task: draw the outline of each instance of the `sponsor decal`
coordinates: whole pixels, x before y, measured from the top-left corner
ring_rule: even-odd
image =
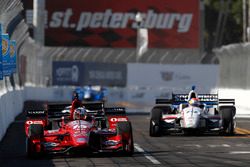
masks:
[[[218,100],[218,95],[216,94],[202,94],[198,95],[199,100],[203,102],[217,102]],[[176,102],[177,101],[188,101],[188,95],[186,94],[175,94],[174,98]]]
[[[173,29],[180,33],[189,32],[193,17],[193,13],[157,13],[153,10],[149,10],[144,13],[141,13],[142,21],[137,23],[136,18],[136,13],[128,12],[113,12],[112,9],[107,9],[103,12],[81,12],[76,22],[70,22],[70,18],[76,13],[70,8],[68,8],[63,11],[53,11],[51,14],[51,18],[48,18],[48,11],[45,11],[46,21],[46,27],[53,28],[65,28],[74,29],[77,31],[81,31],[87,28],[107,28],[114,29],[119,28],[123,29],[127,28],[140,29],[138,28],[155,29]],[[26,10],[26,19],[28,24],[32,25],[33,20],[29,19],[33,17],[33,10]],[[175,25],[178,25],[176,30]]]
[[[3,71],[3,75],[5,76],[9,76],[11,73],[10,56],[10,44],[9,35],[7,34],[2,34],[2,59]]]
[[[110,118],[110,121],[113,122],[117,122],[128,121],[127,118]]]
[[[74,82],[78,82],[79,76],[79,70],[77,66],[75,65],[71,66],[73,67],[62,67],[57,69],[56,72],[57,77],[56,75],[57,78],[58,76],[58,81],[62,81],[60,82],[65,81],[63,82],[67,81],[70,81],[74,83]]]
[[[3,56],[7,56],[7,53],[9,49],[8,46],[8,41],[6,39],[2,39],[2,50]]]
[[[16,71],[16,53],[17,55],[16,50],[16,41],[14,40],[10,40],[10,67],[11,73],[15,73]]]
[[[126,84],[127,72],[127,68],[126,64],[103,63],[83,62],[78,62],[54,61],[53,64],[53,73],[52,71],[53,79],[53,85],[73,85],[77,86],[82,85],[92,85],[113,86],[125,86]]]
[[[92,79],[98,79],[113,80],[121,80],[122,78],[122,72],[120,71],[106,71],[96,70],[93,70],[89,71],[89,78]]]
[[[0,80],[4,79],[3,78],[3,70],[2,57],[2,51],[3,53],[2,48],[2,42],[0,42]],[[0,41],[2,41],[2,34],[1,36],[2,32],[2,26],[0,22]]]
[[[123,29],[127,28],[140,29],[138,28],[155,29],[173,29],[177,32],[182,33],[188,32],[192,23],[193,15],[192,13],[158,13],[153,10],[149,10],[144,13],[142,11],[141,15],[142,19],[140,23],[136,21],[136,13],[128,12],[113,12],[112,9],[107,9],[103,12],[82,12],[75,23],[69,22],[71,17],[76,13],[70,8],[65,9],[65,11],[53,11],[51,14],[51,18],[48,18],[48,11],[45,11],[45,17],[46,22],[45,23],[47,28],[65,28],[74,29],[77,31],[81,31],[87,28],[107,28],[114,29],[119,28]],[[33,22],[33,10],[26,10],[26,20],[28,25],[32,26]],[[177,24],[177,30],[175,27]]]
[[[55,130],[49,130],[46,132],[51,133],[59,132],[59,129]]]
[[[72,82],[78,82],[79,74],[79,70],[77,66],[75,65],[73,65],[72,68]]]
[[[198,95],[198,98],[202,101],[206,101],[217,102],[218,100],[218,95],[214,95],[216,94],[212,95],[214,94],[208,95],[210,94],[206,95]]]
[[[14,57],[15,51],[15,49],[13,45],[10,45],[10,57]]]
[[[26,121],[26,124],[43,124],[43,121]]]
[[[76,130],[83,130],[89,128],[85,125],[81,125],[83,124],[79,125],[79,123],[77,126],[77,124],[73,126],[73,129]]]
[[[44,145],[46,148],[49,147],[55,147],[59,145],[59,143],[47,142],[49,143],[44,143]]]
[[[108,141],[104,141],[103,144],[107,146],[114,146],[120,143],[120,141],[110,140],[106,140]]]
[[[77,138],[77,142],[86,142],[88,140],[85,138]]]
[[[175,73],[172,71],[162,71],[160,72],[162,80],[167,82],[169,81],[178,80],[182,81],[186,80],[190,80],[191,78],[191,76],[189,75],[184,74],[180,73]]]
[[[36,111],[27,111],[29,115],[30,114],[39,114],[37,115],[41,114],[45,114],[45,111],[43,110],[38,111],[40,110]]]
[[[173,78],[174,72],[170,71],[165,71],[167,72],[161,72],[160,71],[162,80],[166,81],[170,81],[174,79]]]

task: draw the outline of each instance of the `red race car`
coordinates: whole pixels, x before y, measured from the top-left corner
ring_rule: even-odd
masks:
[[[127,155],[132,155],[134,151],[132,128],[131,123],[125,113],[125,108],[120,107],[104,108],[104,104],[100,102],[90,102],[84,103],[84,107],[77,108],[74,113],[74,120],[67,120],[69,113],[70,107],[65,107],[69,104],[49,104],[46,110],[27,110],[27,118],[25,123],[26,141],[26,149],[28,157],[36,157],[43,153],[63,153],[79,151],[83,153],[94,152],[121,152]]]

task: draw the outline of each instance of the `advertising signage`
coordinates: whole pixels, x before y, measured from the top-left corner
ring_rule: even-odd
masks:
[[[2,60],[2,42],[0,42],[0,80],[3,80],[3,73]],[[0,23],[0,41],[2,41],[2,34],[1,36],[2,32],[2,26]]]
[[[17,53],[16,46],[16,41],[15,40],[11,40],[10,43],[10,67],[11,73],[15,73],[16,71],[16,53],[17,55],[16,51]]]
[[[46,29],[45,34],[45,44],[51,46],[80,46],[103,47],[109,47],[132,48],[136,47],[137,30],[140,28],[146,28],[149,32],[149,48],[199,48],[199,0],[153,0],[124,0],[120,1],[114,0],[83,0],[79,1],[57,0],[46,1],[45,24]],[[32,0],[25,0],[24,3],[26,20],[32,26]],[[141,22],[136,19],[137,13],[141,13]]]
[[[72,62],[60,61],[56,61],[54,62],[53,63],[53,70],[52,75],[53,81],[52,85],[72,85],[77,86],[92,85],[113,86],[120,86],[122,87],[126,85],[127,72],[127,68],[126,64],[119,64],[103,63],[81,62]]]
[[[11,73],[10,58],[10,44],[9,35],[7,34],[2,34],[2,56],[3,72],[3,76],[9,76]]]

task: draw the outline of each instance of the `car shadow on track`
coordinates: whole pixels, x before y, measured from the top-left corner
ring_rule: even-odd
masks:
[[[105,153],[74,153],[68,154],[70,153],[60,154],[47,154],[34,158],[37,159],[41,159],[39,160],[45,159],[43,160],[56,159],[54,158],[58,159],[71,158],[104,158],[121,157],[132,157],[137,156],[142,154],[143,153],[136,152],[132,155],[128,155],[121,153],[116,152],[112,153],[107,153],[107,152]],[[27,158],[28,160],[28,157]]]

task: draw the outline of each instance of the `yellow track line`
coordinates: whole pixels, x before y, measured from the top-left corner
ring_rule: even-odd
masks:
[[[250,138],[250,131],[246,129],[238,128],[239,127],[235,128],[235,133],[239,135],[244,135],[242,136],[228,136],[225,138]]]
[[[250,135],[250,131],[246,129],[238,128],[239,127],[235,128],[236,133],[239,134],[243,134]]]

